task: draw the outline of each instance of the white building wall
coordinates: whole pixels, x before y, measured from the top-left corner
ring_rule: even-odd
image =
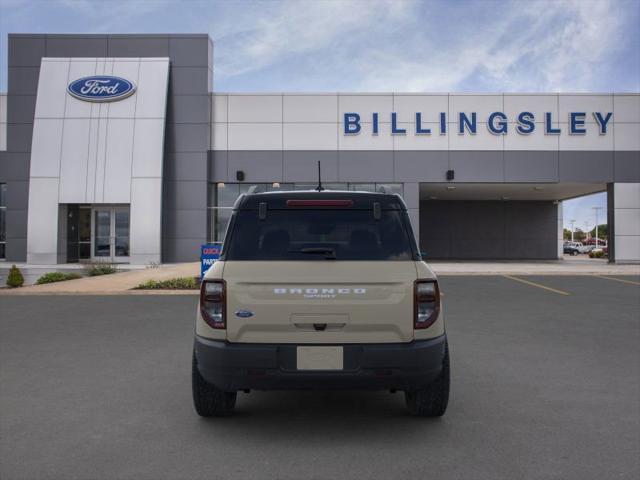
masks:
[[[169,60],[165,58],[42,58],[34,122],[31,158],[27,240],[27,262],[38,264],[57,263],[58,204],[130,204],[130,254],[132,263],[160,262],[163,147]],[[81,77],[102,74],[119,76],[133,81],[138,88],[133,95],[115,102],[95,103],[78,100],[65,92],[69,83]]]
[[[614,231],[612,237],[614,243],[615,261],[618,263],[640,263],[640,183],[617,183],[613,185],[614,207]]]
[[[314,150],[318,151],[387,150],[514,151],[617,151],[640,150],[640,94],[453,94],[391,93],[311,93],[251,94],[217,93],[212,95],[211,149],[216,151],[237,150]],[[489,113],[503,111],[508,117],[508,134],[499,136],[490,133],[487,124]],[[477,134],[458,134],[458,117],[460,112],[477,112]],[[517,115],[524,111],[534,113],[536,128],[532,134],[523,135],[516,132]],[[360,113],[362,130],[358,135],[344,135],[343,115],[349,112]],[[569,112],[585,112],[586,135],[570,135],[569,130]],[[606,135],[600,135],[597,122],[592,114],[596,112],[613,112]],[[544,134],[545,112],[551,112],[553,119],[553,127],[562,129],[559,135]],[[422,112],[422,127],[432,129],[429,135],[415,135],[415,112]],[[398,127],[407,129],[407,134],[391,135],[391,112],[397,112]],[[440,135],[439,112],[447,113],[447,135]],[[373,112],[379,113],[379,134],[371,134]]]

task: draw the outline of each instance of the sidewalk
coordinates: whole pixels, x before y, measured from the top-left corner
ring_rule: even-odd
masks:
[[[567,257],[563,260],[520,262],[516,261],[511,262],[507,261],[500,262],[480,261],[476,262],[466,261],[454,262],[448,261],[438,262],[440,261],[427,262],[437,275],[570,275],[640,275],[640,265],[629,265],[611,264],[605,259],[591,259],[583,257]]]
[[[179,277],[198,276],[200,272],[200,265],[197,261],[193,263],[165,264],[157,267],[132,270],[112,274],[93,277],[86,277],[79,279],[40,285],[32,285],[14,289],[0,289],[0,295],[60,294],[125,294],[198,294],[198,290],[130,290],[138,285],[149,280],[164,280]]]
[[[74,294],[78,295],[141,294],[161,294],[194,295],[198,294],[198,290],[131,290],[136,286],[148,280],[161,280],[179,277],[199,275],[199,263],[166,264],[151,268],[142,268],[113,274],[41,285],[34,285],[13,289],[0,288],[0,295]],[[523,275],[640,275],[640,265],[623,265],[609,264],[606,260],[570,257],[564,260],[528,262],[471,262],[467,261],[453,262],[428,262],[436,274],[443,276],[452,275],[458,276]]]

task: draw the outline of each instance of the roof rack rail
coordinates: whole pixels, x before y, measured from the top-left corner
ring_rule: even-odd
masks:
[[[378,185],[377,189],[379,193],[386,194],[393,194],[396,192],[393,192],[390,186],[382,184],[383,185]]]

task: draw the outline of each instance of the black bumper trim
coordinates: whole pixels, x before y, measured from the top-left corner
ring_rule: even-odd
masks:
[[[212,340],[196,336],[195,343],[195,352],[198,369],[206,381],[225,391],[248,390],[333,389],[414,390],[426,386],[436,378],[442,369],[446,339],[446,334],[432,339],[415,341],[408,343],[376,344],[343,344],[344,354],[344,369],[339,371],[297,371],[296,362],[297,344],[246,344]]]

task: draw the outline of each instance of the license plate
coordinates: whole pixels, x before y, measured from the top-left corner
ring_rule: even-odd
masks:
[[[297,346],[297,370],[343,370],[343,346]]]

